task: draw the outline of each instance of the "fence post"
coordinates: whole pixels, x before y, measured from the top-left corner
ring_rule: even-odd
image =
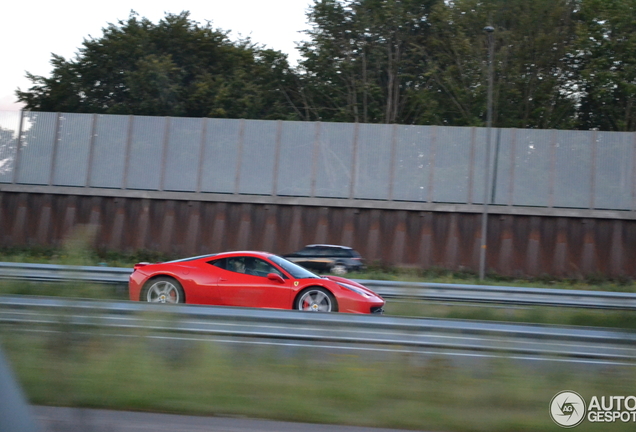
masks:
[[[428,193],[427,202],[433,202],[434,184],[434,177],[436,157],[437,137],[437,126],[431,126],[430,149],[430,169],[429,176]]]
[[[202,182],[203,170],[205,154],[205,149],[207,130],[208,119],[203,117],[202,122],[202,126],[200,143],[199,154],[199,159],[197,175],[197,180],[196,193],[200,193],[202,188]]]
[[[469,168],[468,183],[467,200],[467,204],[473,204],[474,173],[475,157],[476,133],[476,127],[472,126],[471,129],[471,137],[469,155]]]
[[[240,177],[242,161],[243,151],[244,132],[245,126],[245,119],[241,119],[240,122],[239,135],[239,139],[237,153],[237,162],[235,176],[235,186],[234,195],[238,194],[240,190]]]
[[[512,206],[514,198],[515,173],[516,161],[516,127],[511,130],[511,136],[510,147],[511,145],[510,154],[510,175],[509,179],[508,202],[508,206]]]
[[[592,159],[591,163],[590,184],[590,195],[589,208],[594,210],[595,206],[595,199],[596,177],[597,151],[598,149],[598,133],[595,129],[591,134],[592,144]]]
[[[556,181],[556,157],[557,137],[556,139],[557,131],[552,129],[551,138],[550,162],[549,175],[549,187],[548,208],[552,208],[554,205],[555,181]]]
[[[277,196],[277,191],[278,175],[279,167],[280,149],[281,143],[282,127],[283,123],[280,119],[277,122],[277,129],[275,147],[275,151],[273,168],[272,187],[272,196]]]
[[[60,125],[62,114],[58,111],[56,118],[55,126],[54,137],[52,145],[52,152],[49,177],[48,185],[51,186],[53,185],[54,178],[56,166],[56,161],[58,145],[60,138]]]
[[[495,144],[495,152],[493,157],[494,159],[493,163],[492,186],[492,193],[489,202],[491,204],[495,204],[496,199],[496,190],[498,173],[498,169],[500,148],[501,132],[501,128],[497,128],[496,136],[497,136]]]
[[[320,142],[321,122],[319,121],[315,123],[315,131],[314,144],[312,158],[312,169],[310,183],[311,187],[310,192],[310,197],[314,198],[316,191],[316,182],[318,161]]]
[[[127,189],[128,177],[128,173],[130,165],[129,161],[130,159],[130,154],[132,145],[131,143],[132,139],[132,135],[134,124],[134,116],[129,114],[129,121],[128,125],[127,138],[125,152],[124,169],[124,173],[122,181],[122,189]]]
[[[636,131],[631,134],[633,135],[632,158],[632,211],[636,211]]]
[[[91,131],[91,135],[89,141],[89,153],[87,170],[86,175],[85,183],[84,187],[89,187],[92,174],[92,169],[94,154],[94,147],[96,132],[97,114],[93,114],[92,117]]]
[[[20,148],[22,140],[22,135],[24,116],[24,110],[20,110],[20,118],[18,131],[16,145],[16,152],[14,164],[14,168],[12,182],[14,184],[16,184],[18,175],[18,171],[20,158]]]
[[[393,124],[392,129],[391,147],[391,151],[389,171],[389,182],[388,201],[393,201],[394,185],[396,153],[397,139],[397,124]]]
[[[355,182],[357,175],[357,159],[358,147],[359,127],[359,123],[356,122],[354,126],[354,131],[352,155],[352,159],[351,176],[350,181],[349,200],[354,198],[356,182]]]
[[[159,191],[164,191],[165,185],[165,180],[167,160],[167,156],[169,140],[170,131],[171,123],[171,117],[164,117],[164,133],[162,145],[162,152],[160,173],[159,186]]]

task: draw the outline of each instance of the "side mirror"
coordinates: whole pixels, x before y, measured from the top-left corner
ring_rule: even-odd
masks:
[[[279,275],[275,273],[269,273],[267,276],[268,279],[282,284],[284,283],[284,279]]]

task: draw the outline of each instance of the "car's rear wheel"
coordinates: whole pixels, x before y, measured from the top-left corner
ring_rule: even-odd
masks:
[[[335,263],[330,270],[332,274],[339,275],[343,275],[348,273],[348,269],[345,264],[339,263]]]
[[[180,284],[176,279],[168,277],[158,277],[147,282],[142,292],[141,298],[140,300],[152,303],[168,303],[170,304],[185,303],[185,297],[183,289]]]
[[[296,301],[295,309],[299,310],[315,312],[337,312],[338,308],[336,300],[332,294],[324,288],[316,287],[312,287],[301,292]]]

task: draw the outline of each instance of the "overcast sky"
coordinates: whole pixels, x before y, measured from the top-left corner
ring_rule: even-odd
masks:
[[[14,93],[16,89],[27,90],[31,82],[25,78],[25,71],[38,75],[49,76],[51,71],[51,52],[71,59],[82,44],[83,39],[89,37],[99,38],[107,25],[127,18],[132,10],[156,23],[166,12],[173,13],[189,11],[191,19],[201,23],[210,20],[214,28],[231,31],[230,37],[233,41],[240,36],[250,36],[253,41],[288,54],[293,64],[298,58],[294,43],[306,38],[299,32],[308,28],[305,13],[313,0],[170,0],[100,0],[93,2],[74,0],[33,0],[29,1],[5,0],[0,7],[1,20],[0,25],[0,110],[19,110]]]

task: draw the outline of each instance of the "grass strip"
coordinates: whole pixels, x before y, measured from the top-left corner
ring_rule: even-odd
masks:
[[[515,432],[559,429],[548,416],[548,405],[553,395],[562,390],[575,390],[588,400],[592,395],[631,395],[636,385],[636,368],[586,367],[560,363],[525,364],[503,359],[477,360],[461,365],[441,356],[385,354],[344,355],[334,352],[294,348],[266,347],[149,338],[150,334],[132,331],[125,337],[112,337],[95,330],[85,333],[66,328],[50,333],[27,333],[3,326],[0,339],[31,403],[45,405],[130,410],[214,416],[228,415],[291,421],[425,430]],[[618,422],[607,428],[613,431],[633,431],[633,424]],[[599,426],[585,422],[576,431],[598,430]]]

